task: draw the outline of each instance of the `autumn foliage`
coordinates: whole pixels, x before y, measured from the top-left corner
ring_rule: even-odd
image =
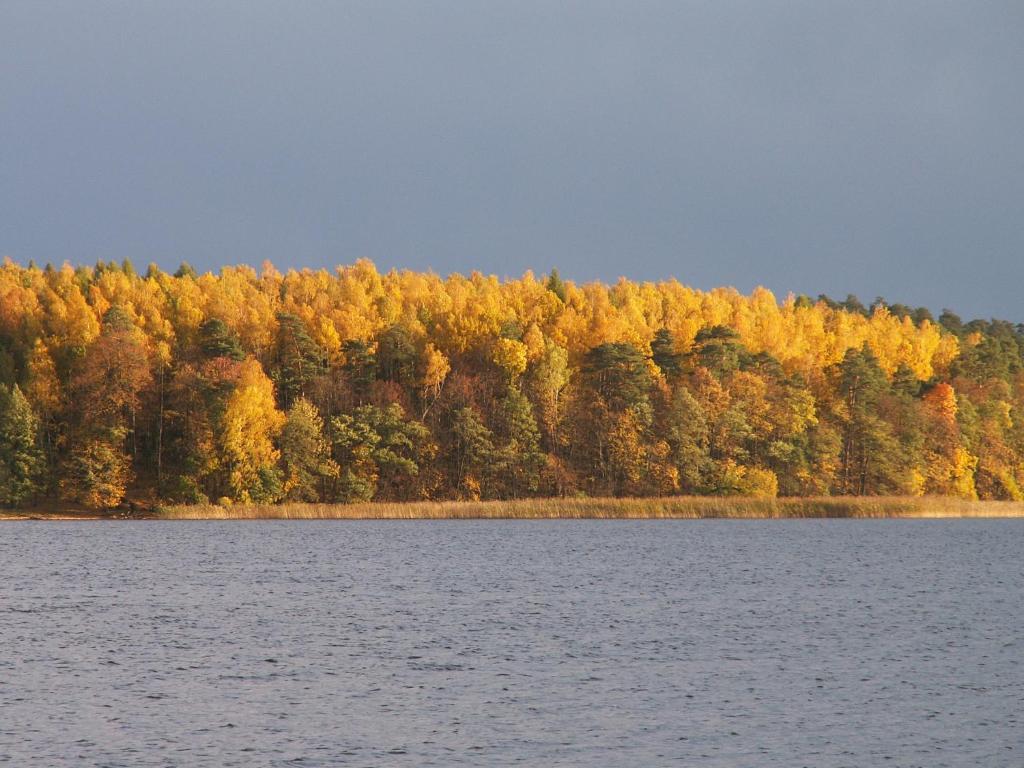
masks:
[[[578,285],[552,274],[504,281],[480,274],[441,276],[405,271],[380,274],[368,260],[330,272],[230,267],[201,276],[185,264],[173,276],[154,267],[139,275],[129,263],[40,269],[6,262],[0,267],[0,505],[37,504],[60,497],[94,508],[115,507],[125,499],[236,503],[506,499],[536,496],[713,494],[758,497],[817,495],[940,495],[1021,500],[1024,494],[1024,328],[999,321],[965,323],[947,311],[936,322],[925,309],[791,296],[781,303],[764,288],[746,296],[727,288],[702,293],[676,281]]]

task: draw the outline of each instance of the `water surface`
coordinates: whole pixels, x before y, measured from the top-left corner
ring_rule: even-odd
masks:
[[[125,766],[779,766],[1007,766],[1024,764],[1024,523],[1018,520],[588,521],[349,521],[8,523],[0,527],[0,764]]]

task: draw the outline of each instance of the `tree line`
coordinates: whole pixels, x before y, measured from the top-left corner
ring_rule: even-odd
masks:
[[[963,321],[947,310],[936,321],[927,310],[895,304],[790,296],[780,303],[767,289],[697,291],[676,281],[577,285],[552,273],[505,281],[479,274],[449,276],[403,271],[380,274],[368,260],[329,272],[230,267],[200,275],[185,263],[174,273],[101,262],[93,267],[24,267],[7,260],[0,267],[0,506],[43,505],[59,499],[93,508],[113,508],[125,501],[236,502],[492,499],[558,495],[725,495],[938,494],[990,499],[1024,499],[1024,327],[1001,321]]]

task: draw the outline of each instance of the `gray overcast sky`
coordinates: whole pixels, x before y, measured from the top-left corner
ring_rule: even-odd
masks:
[[[383,269],[479,270],[514,276],[555,266],[573,280],[676,277],[697,287],[766,285],[781,297],[788,292],[875,297],[1024,322],[1024,1],[772,2],[384,2],[117,2],[0,0],[0,252],[24,263],[129,258],[173,269],[183,259],[202,269],[271,258],[279,267],[330,266],[369,256]]]

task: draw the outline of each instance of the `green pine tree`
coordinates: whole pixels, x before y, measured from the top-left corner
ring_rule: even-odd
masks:
[[[39,445],[40,423],[17,384],[10,388],[0,385],[0,506],[17,506],[32,500],[40,489],[45,465],[44,455]]]
[[[325,479],[337,477],[339,473],[337,464],[330,458],[330,446],[323,433],[323,422],[316,408],[307,399],[299,398],[288,411],[287,418],[279,441],[285,476],[285,499],[292,501],[306,501],[313,502],[321,500],[321,489]]]
[[[540,432],[529,400],[518,388],[510,387],[505,397],[498,404],[498,425],[497,434],[505,440],[500,452],[500,464],[505,480],[506,494],[512,498],[537,491],[541,470],[545,463],[545,456],[540,447]]]

